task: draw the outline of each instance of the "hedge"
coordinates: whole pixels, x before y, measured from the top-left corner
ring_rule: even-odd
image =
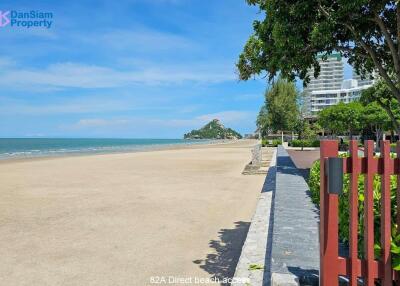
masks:
[[[267,139],[262,139],[262,145],[263,147],[267,146],[272,147],[277,147],[277,146],[282,144],[282,141],[278,139],[271,140]]]
[[[295,147],[319,147],[320,145],[320,141],[318,140],[292,140],[290,144],[290,146]]]
[[[400,270],[400,235],[395,224],[397,209],[396,195],[397,177],[395,176],[391,176],[390,186],[391,190],[391,195],[392,239],[391,245],[392,263],[393,269]],[[349,175],[345,173],[344,178],[343,194],[339,196],[339,237],[342,242],[348,243],[349,239]],[[381,251],[380,244],[380,209],[381,187],[381,178],[377,174],[374,178],[373,188],[374,206],[374,239],[375,259],[379,259]],[[364,207],[364,176],[360,174],[358,181],[358,192],[359,206],[358,215],[359,219],[358,234],[358,242],[359,256],[363,257],[364,253],[363,239],[364,233],[364,215],[363,211]],[[312,200],[318,207],[320,200],[320,163],[318,159],[312,166],[308,182]]]

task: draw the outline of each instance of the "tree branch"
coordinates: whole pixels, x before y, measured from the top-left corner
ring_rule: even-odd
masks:
[[[321,3],[321,1],[319,1],[319,8],[324,15],[329,18],[330,16],[329,12],[325,9]]]
[[[379,60],[377,55],[375,51],[360,37],[353,27],[347,23],[342,24],[355,36],[355,41],[359,43],[370,56],[371,57],[376,68],[378,69],[379,73],[388,85],[391,90],[396,98],[400,103],[400,90],[396,86]],[[319,0],[319,9],[327,18],[331,17],[329,13],[323,6]],[[400,81],[400,66],[398,66],[399,70],[397,74],[398,81]],[[399,63],[399,56],[396,55],[397,63]],[[397,8],[397,16],[400,17],[399,14],[400,13]],[[392,40],[389,34],[388,40]],[[400,23],[398,20],[398,30]],[[383,26],[386,31],[386,28],[383,24]],[[398,44],[400,50],[400,45],[398,42]],[[378,15],[379,20],[381,20],[379,17]]]
[[[369,55],[372,59],[376,68],[378,69],[379,73],[382,77],[387,83],[389,87],[394,94],[400,103],[400,91],[393,82],[386,71],[383,66],[378,59],[378,58],[375,51],[364,41],[362,39],[357,33],[353,27],[347,23],[344,23],[344,25],[353,34],[355,38]],[[326,17],[330,17],[330,15],[328,11],[324,8],[320,1],[319,2],[319,9]],[[399,66],[398,80],[400,81],[400,68]],[[389,40],[390,39],[391,41],[390,35],[388,39]],[[400,58],[396,56],[397,60]],[[400,49],[400,44],[398,44],[398,45]],[[379,20],[381,20],[380,17]]]
[[[396,10],[397,26],[397,38],[398,52],[398,56],[400,59],[400,41],[399,43],[400,39],[400,12],[399,3],[400,5],[399,1],[397,1],[396,6]]]
[[[380,99],[376,99],[376,102],[384,109],[385,109],[391,119],[392,122],[394,126],[398,133],[400,130],[400,124],[396,118],[390,107],[383,103]]]
[[[345,27],[350,30],[353,34],[355,38],[356,42],[358,42],[370,56],[371,57],[376,68],[378,69],[379,73],[388,85],[391,90],[399,102],[400,102],[400,91],[390,77],[387,72],[384,68],[382,64],[379,60],[377,55],[375,51],[364,41],[362,39],[357,33],[354,28],[347,23],[344,23]]]
[[[355,53],[354,48],[347,47],[341,46],[335,45],[337,46],[333,46],[334,49],[338,51],[348,52],[351,53]],[[364,54],[359,54],[357,55],[363,58],[369,58],[369,56]]]
[[[376,13],[373,19],[373,20],[379,27],[382,32],[391,52],[394,64],[394,67],[398,77],[400,78],[400,64],[399,57],[392,38],[385,24],[378,14]]]
[[[394,94],[400,103],[400,91],[390,77],[387,72],[383,67],[383,66],[379,61],[377,56],[375,52],[368,44],[361,40],[360,43],[363,47],[370,55],[373,61],[379,72],[379,73],[386,82],[391,90]]]

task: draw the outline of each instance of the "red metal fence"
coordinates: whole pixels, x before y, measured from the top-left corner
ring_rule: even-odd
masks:
[[[346,276],[353,286],[357,285],[357,279],[362,278],[365,285],[370,286],[374,285],[375,279],[379,279],[381,285],[387,286],[392,285],[396,276],[396,285],[400,285],[396,273],[392,270],[390,249],[391,237],[391,209],[390,186],[390,175],[397,175],[398,181],[400,177],[400,141],[396,146],[397,158],[390,158],[390,142],[381,140],[381,154],[379,158],[374,157],[374,142],[369,140],[365,142],[363,158],[358,156],[358,144],[357,140],[351,140],[349,148],[350,157],[343,159],[343,173],[350,175],[349,205],[350,218],[349,249],[349,257],[341,257],[338,253],[338,194],[328,193],[328,181],[326,169],[328,158],[338,157],[338,142],[334,140],[322,140],[320,150],[321,178],[320,197],[320,285],[325,286],[338,285],[339,276]],[[380,260],[375,260],[374,251],[374,244],[373,181],[376,174],[381,175],[381,228],[380,232],[381,256]],[[358,259],[358,178],[359,174],[364,174],[364,230],[364,254],[362,259]],[[398,183],[397,190],[397,202],[399,207],[400,193],[400,188]],[[397,225],[400,225],[400,212],[397,212]]]

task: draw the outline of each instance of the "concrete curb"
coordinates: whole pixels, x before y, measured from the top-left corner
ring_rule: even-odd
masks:
[[[271,285],[274,286],[284,286],[282,285],[291,286],[296,286],[300,285],[298,277],[292,274],[287,274],[273,273],[271,276]]]
[[[265,275],[269,276],[270,265],[266,265],[266,261],[269,261],[268,253],[267,249],[271,249],[268,246],[270,227],[270,214],[272,199],[272,195],[275,189],[276,167],[276,161],[277,149],[275,149],[259,200],[245,241],[242,250],[231,286],[242,286],[246,285],[257,286],[269,285],[269,281],[265,281]],[[262,269],[258,269],[250,270],[250,266],[254,266],[254,268],[264,268]]]

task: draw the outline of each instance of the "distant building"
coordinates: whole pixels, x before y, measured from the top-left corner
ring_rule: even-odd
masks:
[[[244,134],[244,138],[247,139],[258,139],[262,137],[260,135],[259,132],[253,132],[255,133]]]
[[[365,86],[365,85],[369,86],[373,85],[374,81],[370,74],[365,76],[367,77],[363,79],[362,80],[361,75],[358,75],[353,69],[353,73],[352,78],[358,81],[358,86]]]
[[[333,54],[328,57],[326,61],[323,61],[321,56],[319,59],[321,69],[319,77],[316,80],[313,75],[314,70],[310,68],[309,75],[311,79],[309,85],[304,89],[305,101],[307,108],[307,113],[310,115],[315,115],[323,109],[341,102],[348,103],[360,98],[362,90],[368,88],[373,84],[373,80],[369,77],[365,79],[353,72],[353,78],[351,79],[344,80],[344,69],[342,59],[340,54]]]
[[[312,67],[307,74],[310,76],[310,82],[304,90],[306,92],[325,90],[331,90],[340,89],[342,82],[344,78],[344,70],[343,65],[342,58],[340,54],[331,54],[324,62],[321,57],[317,57],[320,64],[321,69],[318,78],[314,78],[314,70]]]

